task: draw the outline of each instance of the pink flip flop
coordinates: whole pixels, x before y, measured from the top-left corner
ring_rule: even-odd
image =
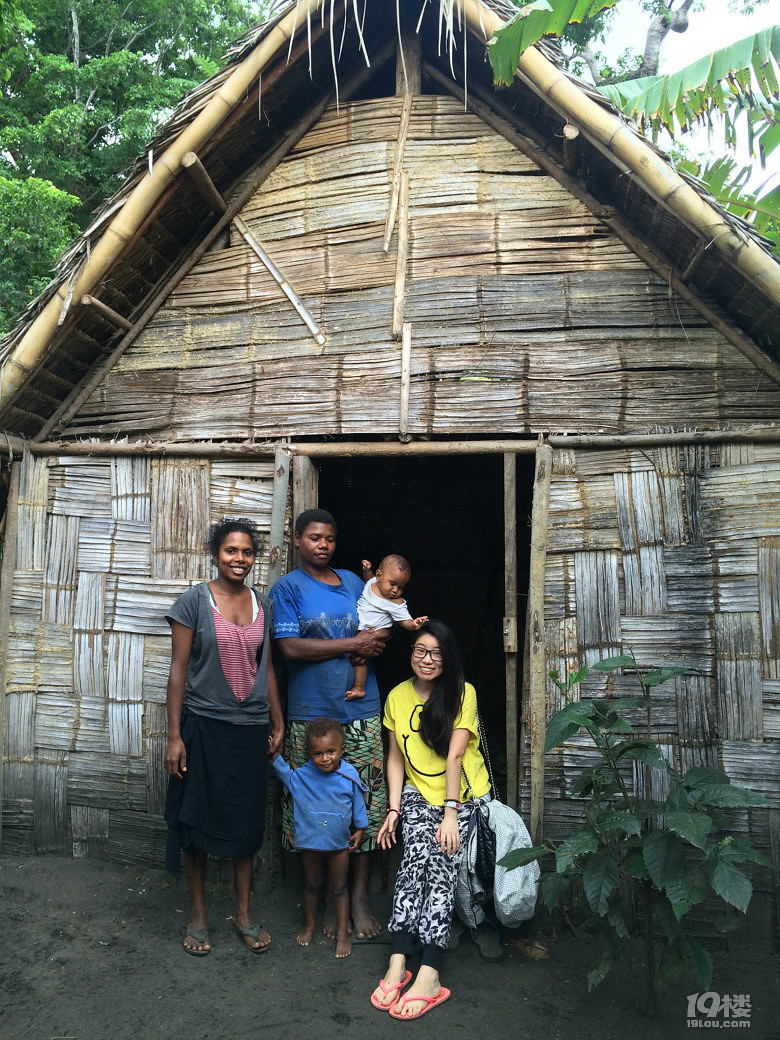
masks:
[[[447,1000],[451,994],[450,990],[442,986],[440,993],[437,997],[429,997],[418,994],[404,996],[394,1003],[390,1011],[390,1015],[394,1018],[402,1020],[413,1020],[421,1017],[435,1007]],[[396,1004],[402,1005],[408,1001],[412,1002],[417,1000],[426,1001],[426,1006],[416,1014],[402,1015]]]
[[[404,978],[401,982],[392,985],[386,986],[382,979],[378,984],[384,995],[387,996],[394,992],[396,994],[393,1000],[389,1004],[385,1004],[379,1001],[372,992],[370,998],[371,1004],[380,1011],[390,1011],[397,1003],[402,989],[411,981],[412,975],[411,971],[407,970]]]

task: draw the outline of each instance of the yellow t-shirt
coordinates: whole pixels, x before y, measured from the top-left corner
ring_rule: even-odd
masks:
[[[386,728],[394,733],[405,762],[406,778],[431,805],[442,806],[445,798],[445,779],[446,760],[437,754],[423,742],[419,732],[419,715],[425,703],[415,691],[410,679],[390,690],[385,706],[383,723]],[[466,682],[461,708],[454,722],[454,729],[467,729],[471,735],[463,758],[463,767],[471,789],[469,795],[481,797],[490,791],[490,781],[479,747],[476,693],[472,685]],[[467,796],[465,779],[461,773],[460,801],[464,801]]]

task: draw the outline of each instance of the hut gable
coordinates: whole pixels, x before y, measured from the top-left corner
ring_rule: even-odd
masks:
[[[658,277],[604,222],[538,165],[452,97],[420,94],[411,98],[379,98],[331,106],[246,203],[221,248],[212,248],[174,288],[161,308],[64,429],[65,436],[117,435],[162,441],[247,439],[280,436],[398,432],[401,357],[394,314],[410,324],[411,366],[408,426],[409,434],[525,433],[538,429],[619,432],[675,422],[683,408],[688,422],[700,427],[773,419],[780,413],[780,389]],[[320,344],[253,248],[260,242],[325,336]]]

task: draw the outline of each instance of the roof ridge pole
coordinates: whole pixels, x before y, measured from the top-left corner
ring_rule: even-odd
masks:
[[[70,293],[79,298],[95,287],[141,225],[151,208],[179,172],[185,154],[192,151],[196,153],[236,106],[240,104],[262,70],[293,37],[294,33],[305,28],[310,14],[319,8],[321,0],[299,0],[243,60],[213,95],[211,99],[179,136],[154,162],[150,171],[129,195],[91,252],[89,262],[83,266]],[[11,396],[43,353],[57,325],[69,287],[63,283],[37,316],[0,368],[0,402]],[[301,7],[305,16],[298,20]]]
[[[531,46],[520,57],[516,74],[535,93],[548,100],[567,122],[578,127],[595,146],[617,158],[626,165],[646,190],[728,259],[774,303],[780,304],[780,266],[751,238],[739,235],[717,211],[707,202],[625,122],[590,98],[535,47]],[[479,0],[462,0],[466,17],[474,34],[491,37],[504,23],[498,15]]]

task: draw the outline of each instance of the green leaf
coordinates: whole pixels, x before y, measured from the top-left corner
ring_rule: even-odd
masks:
[[[556,851],[556,872],[563,872],[574,866],[576,857],[594,852],[600,847],[596,834],[589,828],[582,828],[559,846]]]
[[[585,666],[569,675],[568,674],[564,685],[567,692],[573,686],[579,683],[587,674],[589,667]]]
[[[679,937],[663,949],[662,955],[658,968],[660,973],[664,979],[671,979],[679,977],[685,971],[685,959],[683,953],[682,936],[677,936]]]
[[[663,772],[669,772],[670,768],[657,745],[651,742],[638,740],[625,743],[616,757],[620,759],[626,758],[643,762],[645,764]]]
[[[669,880],[665,887],[665,893],[678,921],[695,905],[703,901],[710,893],[710,887],[695,868],[690,868],[676,877]]]
[[[664,809],[667,814],[682,811],[686,811],[689,807],[691,799],[691,795],[682,784],[675,784],[671,789],[664,803]]]
[[[682,844],[676,835],[663,831],[655,831],[647,836],[643,845],[643,858],[649,874],[656,887],[663,889],[670,880],[682,872],[684,861]]]
[[[612,672],[622,667],[635,667],[635,662],[633,657],[626,655],[622,655],[600,660],[591,665],[591,670],[602,672]]]
[[[679,117],[681,99],[686,99],[685,111],[695,120],[706,120],[724,104],[724,98],[728,95],[729,103],[749,107],[758,104],[772,105],[773,85],[777,78],[775,68],[780,61],[780,32],[775,25],[709,54],[670,76],[657,76],[601,87],[601,92],[626,114],[637,120],[644,131],[663,124],[673,137],[676,131],[686,125]],[[764,75],[756,78],[754,86],[750,76],[756,54],[762,55],[761,63],[768,69]],[[754,96],[755,86],[759,92],[757,101]]]
[[[678,918],[669,899],[663,894],[658,894],[653,903],[654,912],[664,930],[668,943],[672,943],[678,935],[680,928]]]
[[[712,980],[712,961],[708,951],[690,936],[685,936],[683,940],[683,950],[692,962],[696,984],[703,991],[708,991]]]
[[[736,916],[724,916],[720,917],[712,918],[712,923],[719,932],[724,933],[728,933],[734,931],[740,926],[741,922]]]
[[[521,53],[547,34],[560,35],[568,23],[580,21],[614,5],[618,0],[549,0],[536,0],[521,8],[489,41],[488,52],[496,84],[509,85],[512,81]]]
[[[620,905],[619,900],[615,900],[610,905],[606,915],[608,921],[620,938],[627,938],[629,934],[622,912]]]
[[[639,880],[644,880],[649,879],[649,875],[647,871],[641,851],[637,850],[629,854],[624,860],[622,864],[622,871],[629,876]]]
[[[616,888],[619,882],[619,872],[617,864],[613,857],[607,852],[601,852],[590,858],[583,871],[583,885],[587,901],[592,910],[600,916],[605,916],[609,907],[609,897]]]
[[[704,813],[692,811],[679,811],[668,814],[666,821],[668,827],[691,844],[703,850],[706,844],[706,839],[713,827],[713,819]]]
[[[706,767],[693,767],[684,774],[683,782],[687,788],[695,788],[717,784],[730,784],[730,779],[723,771],[711,769]]]
[[[641,831],[640,823],[634,814],[626,810],[600,810],[592,813],[591,818],[596,829],[610,834],[622,832],[628,834],[640,835]]]
[[[549,911],[557,906],[564,893],[568,893],[572,879],[565,873],[550,873],[543,876],[539,888],[542,901]]]
[[[509,871],[536,861],[540,859],[552,850],[545,845],[515,849],[510,851],[497,861],[497,865],[502,867]]]
[[[701,795],[700,804],[723,807],[736,807],[736,808],[766,804],[765,798],[758,793],[730,784],[701,785],[696,791]]]
[[[686,673],[686,669],[674,666],[670,666],[652,670],[643,676],[642,681],[647,687],[655,687],[660,685],[672,678]]]
[[[710,883],[718,895],[731,905],[744,913],[747,909],[752,896],[753,888],[751,883],[744,873],[737,868],[734,863],[718,855],[711,864],[710,871]]]
[[[602,982],[613,966],[613,958],[611,953],[605,953],[597,968],[590,972],[587,977],[588,981],[588,991],[590,992]]]
[[[642,798],[636,798],[633,803],[633,811],[639,820],[645,820],[654,815],[662,815],[665,810],[665,804],[659,800]]]
[[[728,843],[723,845],[718,852],[720,856],[733,862],[742,862],[747,861],[756,863],[771,869],[774,866],[772,862],[765,854],[754,848],[745,840],[738,838],[732,838]]]
[[[553,715],[547,727],[545,746],[545,752],[548,752],[562,743],[579,730],[582,726],[590,724],[592,720],[592,701],[576,701],[566,705]]]

